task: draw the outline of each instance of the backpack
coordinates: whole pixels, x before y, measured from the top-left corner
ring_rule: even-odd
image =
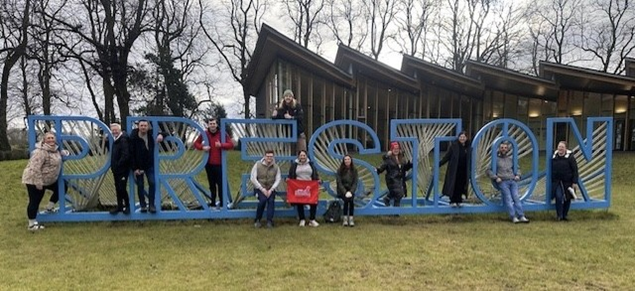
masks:
[[[340,201],[339,200],[330,201],[325,212],[323,216],[326,223],[335,223],[340,222],[343,211],[342,205]]]

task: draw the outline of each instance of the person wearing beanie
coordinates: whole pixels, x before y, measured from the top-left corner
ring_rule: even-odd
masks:
[[[296,147],[295,152],[298,152],[302,150],[307,150],[306,141],[306,137],[304,129],[303,119],[304,115],[303,109],[294,96],[294,92],[288,89],[284,91],[282,100],[274,109],[272,113],[272,118],[277,119],[296,120],[297,126],[297,131],[296,133],[298,138]]]
[[[405,181],[406,179],[406,173],[414,166],[411,162],[406,160],[400,150],[400,145],[396,142],[392,142],[390,145],[390,151],[384,156],[382,165],[376,169],[377,173],[380,174],[386,171],[385,180],[389,193],[383,199],[385,205],[389,207],[392,199],[394,207],[399,207],[401,199],[407,195],[407,190]]]

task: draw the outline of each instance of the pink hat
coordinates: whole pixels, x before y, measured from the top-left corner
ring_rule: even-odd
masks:
[[[390,145],[390,150],[392,150],[396,148],[399,149],[400,147],[398,142],[391,142]]]

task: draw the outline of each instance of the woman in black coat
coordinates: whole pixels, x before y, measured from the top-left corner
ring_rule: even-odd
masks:
[[[389,191],[388,195],[383,199],[386,206],[390,206],[390,200],[394,200],[394,206],[399,208],[401,199],[407,195],[406,181],[406,174],[408,170],[412,169],[413,165],[410,161],[406,161],[403,155],[400,151],[400,145],[396,142],[391,142],[391,150],[384,156],[382,165],[376,169],[377,173],[380,174],[385,171],[386,171],[385,181]]]
[[[297,130],[297,143],[295,151],[298,152],[302,150],[307,150],[306,143],[306,138],[303,121],[304,117],[304,113],[302,108],[298,101],[295,98],[293,91],[289,90],[284,90],[283,97],[279,105],[278,104],[272,113],[272,119],[279,119],[296,120]]]
[[[450,205],[453,207],[461,207],[462,199],[463,194],[467,197],[467,193],[469,177],[469,169],[471,149],[466,132],[462,130],[459,134],[456,141],[451,144],[445,155],[439,163],[439,167],[440,167],[449,162],[448,167],[446,171],[444,185],[442,191],[443,195],[450,197]]]
[[[552,196],[556,201],[557,221],[568,221],[567,217],[571,202],[571,200],[575,198],[574,194],[577,187],[579,177],[577,163],[573,154],[569,149],[568,151],[566,142],[562,141],[558,143],[557,149],[553,155],[551,161],[551,186]]]
[[[353,227],[355,225],[354,218],[354,203],[355,191],[357,190],[358,178],[358,172],[355,167],[351,155],[345,155],[336,174],[337,196],[344,201],[343,213],[344,217],[343,222],[343,226],[349,226]]]

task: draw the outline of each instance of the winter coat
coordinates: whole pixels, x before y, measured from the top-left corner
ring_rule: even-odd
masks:
[[[36,145],[35,149],[32,153],[27,165],[23,172],[22,179],[23,184],[39,186],[42,187],[52,185],[58,180],[62,163],[62,156],[57,145],[51,146],[45,143],[41,143]]]
[[[342,199],[346,197],[345,196],[346,192],[350,191],[354,196],[357,189],[358,179],[358,174],[357,169],[345,169],[342,173],[338,172],[336,176],[337,192],[337,196]]]
[[[388,189],[391,193],[400,194],[407,196],[407,190],[405,181],[406,179],[406,172],[411,169],[412,169],[413,165],[410,161],[406,161],[401,154],[399,157],[400,162],[397,161],[397,157],[385,155],[383,158],[383,162],[381,166],[377,169],[377,173],[381,174],[382,172],[386,171],[385,179]]]
[[[296,120],[297,126],[297,135],[304,133],[304,129],[303,120],[304,114],[303,110],[301,106],[298,102],[295,103],[295,107],[292,107],[283,102],[282,106],[281,106],[276,110],[276,114],[271,117],[274,119],[285,119],[284,115],[287,113],[292,116],[293,116],[293,120]]]
[[[297,169],[299,161],[296,159],[292,164],[290,167],[288,175],[288,179],[297,179],[296,169]],[[319,180],[319,177],[318,172],[314,164],[314,163],[307,159],[307,162],[311,168],[312,172],[311,176],[311,180]]]
[[[134,129],[130,135],[128,140],[130,153],[131,157],[131,168],[134,170],[140,169],[141,170],[148,170],[154,166],[154,155],[155,141],[153,137],[153,131],[148,129],[147,136],[148,140],[148,144],[147,149],[143,139],[139,137],[139,133],[138,129]]]
[[[225,139],[226,143],[221,143],[221,147],[215,147],[216,142],[221,142],[221,137],[220,130],[215,131],[217,132],[212,133],[208,130],[204,130],[207,136],[209,141],[210,150],[209,151],[209,158],[207,163],[211,165],[221,165],[222,150],[230,150],[234,147],[230,136],[226,134]],[[194,148],[201,150],[203,149],[203,136],[200,134],[194,143]]]
[[[552,197],[555,197],[555,193],[556,187],[563,187],[563,193],[569,192],[564,190],[570,187],[574,184],[578,184],[579,177],[578,174],[578,168],[577,163],[573,154],[569,149],[564,156],[558,156],[557,150],[553,155],[551,161],[551,173],[552,191],[554,191]]]
[[[111,158],[111,169],[114,175],[125,175],[129,173],[130,169],[131,162],[130,151],[128,144],[128,138],[124,131],[122,132],[119,137],[115,139],[112,147]]]
[[[454,194],[455,187],[460,187],[461,192],[459,193],[468,194],[467,190],[469,177],[469,173],[471,158],[471,148],[467,140],[465,146],[462,145],[457,141],[451,144],[444,157],[440,160],[439,167],[440,167],[449,162],[448,166],[446,170],[444,183],[442,191],[443,195],[450,197]],[[459,159],[461,149],[466,151],[467,166],[463,169],[459,169]],[[457,171],[464,171],[467,178],[464,185],[456,185]]]

